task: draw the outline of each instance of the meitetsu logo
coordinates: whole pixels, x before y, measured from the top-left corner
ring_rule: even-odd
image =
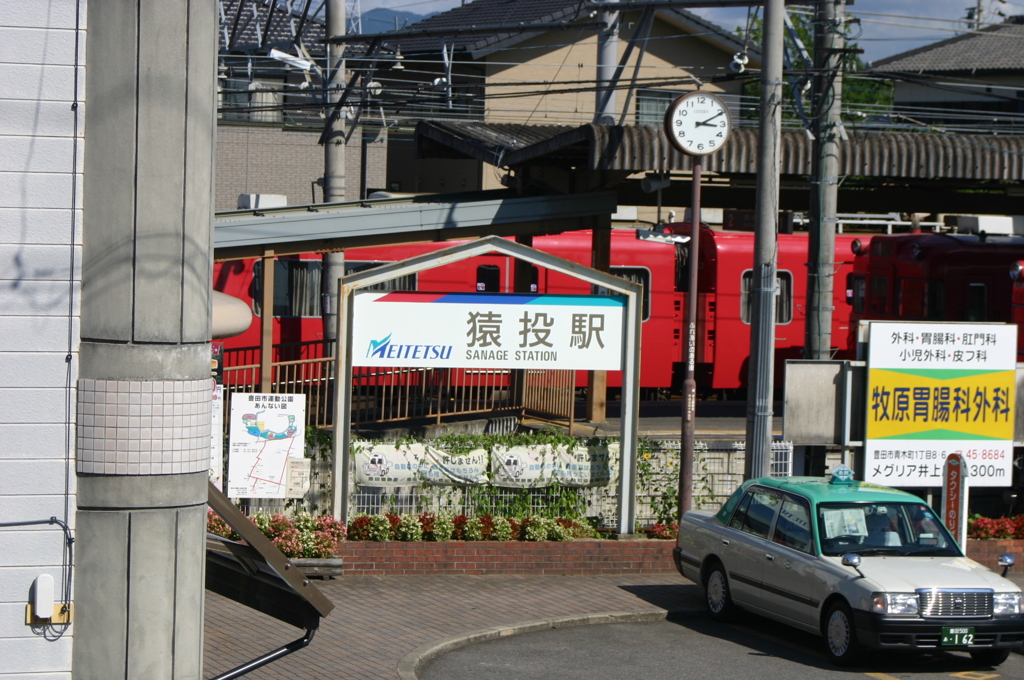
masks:
[[[393,333],[381,340],[371,340],[366,354],[366,358],[393,359],[417,359],[428,360],[432,359],[447,360],[451,357],[453,346],[449,345],[414,344],[400,344],[392,342]]]

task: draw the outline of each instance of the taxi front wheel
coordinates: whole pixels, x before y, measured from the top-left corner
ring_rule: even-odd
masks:
[[[856,662],[860,655],[861,649],[856,634],[851,611],[845,602],[836,602],[829,609],[825,621],[824,631],[827,651],[832,662],[841,666],[849,666]]]

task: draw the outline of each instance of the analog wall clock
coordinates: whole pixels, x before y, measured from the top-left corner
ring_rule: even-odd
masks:
[[[713,153],[722,147],[729,138],[732,128],[731,116],[725,103],[718,97],[709,93],[697,91],[680,96],[669,105],[664,121],[665,133],[676,148],[687,154],[703,156]]]

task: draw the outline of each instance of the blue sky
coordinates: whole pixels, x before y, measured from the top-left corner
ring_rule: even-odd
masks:
[[[852,27],[851,37],[861,33],[855,40],[865,52],[863,58],[869,62],[953,36],[966,27],[962,20],[966,13],[965,7],[976,5],[976,0],[857,0],[847,10],[861,19],[860,28]],[[420,14],[446,10],[462,4],[462,0],[360,0],[363,12],[378,7],[390,7]],[[693,11],[729,29],[746,23],[747,9],[694,9]],[[1007,15],[1024,15],[1024,1],[981,0],[987,16],[993,22],[1002,20],[993,13],[997,10]]]

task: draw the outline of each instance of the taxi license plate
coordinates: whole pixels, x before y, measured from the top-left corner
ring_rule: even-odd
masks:
[[[941,633],[941,645],[946,646],[968,646],[973,644],[975,635],[975,627],[943,627]]]

